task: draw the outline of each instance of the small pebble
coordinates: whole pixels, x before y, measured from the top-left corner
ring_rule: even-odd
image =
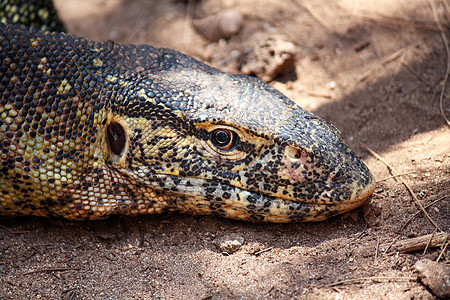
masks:
[[[419,277],[421,281],[425,286],[431,290],[434,295],[440,298],[445,299],[450,299],[450,266],[427,259],[423,259],[415,263],[415,268],[419,273]]]
[[[209,16],[202,19],[193,20],[192,24],[195,29],[199,33],[207,39],[214,42],[220,41],[222,39],[228,39],[237,34],[241,29],[243,22],[243,15],[237,11],[229,10],[230,11],[225,11],[218,14]]]
[[[278,77],[286,75],[294,71],[295,69],[296,45],[288,40],[283,35],[275,34],[268,36],[264,36],[260,34],[255,34],[251,39],[257,41],[257,44],[244,54],[241,59],[241,73],[248,75],[255,76],[268,83]]]
[[[234,253],[240,249],[244,243],[245,239],[241,236],[232,234],[232,235],[221,236],[216,238],[214,241],[214,243],[219,250],[223,253],[226,254],[230,254]]]

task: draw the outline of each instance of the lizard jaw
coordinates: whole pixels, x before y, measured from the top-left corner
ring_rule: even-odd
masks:
[[[165,183],[164,189],[173,195],[171,204],[168,210],[201,215],[218,215],[228,218],[247,221],[260,222],[286,223],[297,222],[321,221],[336,215],[350,211],[362,205],[373,193],[376,185],[372,182],[363,188],[355,184],[350,188],[353,192],[349,198],[343,201],[332,203],[328,201],[316,202],[309,202],[302,199],[289,199],[270,196],[206,179],[192,178],[181,178],[171,175],[156,175],[159,179]]]

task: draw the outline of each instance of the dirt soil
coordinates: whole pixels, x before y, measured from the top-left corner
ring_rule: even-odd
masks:
[[[432,299],[436,296],[420,282],[413,264],[424,257],[435,261],[441,253],[441,264],[450,264],[449,246],[444,252],[440,247],[410,253],[386,252],[384,244],[433,233],[436,227],[421,213],[403,226],[419,209],[399,178],[392,178],[387,166],[369,154],[362,143],[378,153],[393,166],[415,193],[423,207],[435,201],[426,211],[440,229],[448,233],[450,229],[450,130],[439,111],[439,97],[442,89],[448,58],[428,0],[329,1],[323,0],[221,0],[185,1],[57,0],[56,5],[70,33],[96,40],[112,40],[119,43],[151,44],[178,50],[228,72],[240,73],[242,57],[274,36],[294,45],[295,67],[270,83],[302,106],[335,125],[377,178],[378,184],[373,198],[382,208],[379,224],[369,228],[360,211],[317,223],[283,224],[253,224],[206,216],[172,215],[151,215],[139,217],[116,217],[97,222],[73,222],[59,219],[37,218],[0,218],[0,299],[98,299],[131,298],[220,299],[381,299]],[[209,41],[192,28],[193,20],[209,17],[231,9],[243,17],[241,30],[227,40]],[[449,2],[434,0],[439,18],[448,38],[450,9]],[[237,251],[231,254],[221,253],[215,243],[231,235],[238,241]],[[450,116],[450,90],[447,82],[443,105],[446,115]]]

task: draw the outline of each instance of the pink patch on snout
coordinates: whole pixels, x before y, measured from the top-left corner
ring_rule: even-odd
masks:
[[[290,180],[301,182],[306,181],[305,177],[302,171],[305,171],[305,166],[308,165],[307,157],[304,155],[302,155],[298,158],[293,158],[288,155],[287,156],[286,153],[282,159],[282,164],[285,166],[279,170],[278,175],[284,178],[288,177]]]

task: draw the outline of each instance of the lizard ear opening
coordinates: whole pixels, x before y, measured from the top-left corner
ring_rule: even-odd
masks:
[[[123,160],[127,151],[128,145],[129,133],[128,126],[123,121],[113,118],[109,123],[106,128],[106,141],[109,154],[114,163],[121,163]]]
[[[116,122],[112,122],[108,125],[107,129],[108,141],[110,150],[116,155],[120,156],[123,152],[124,149],[126,145],[126,135],[125,130],[122,125]]]

